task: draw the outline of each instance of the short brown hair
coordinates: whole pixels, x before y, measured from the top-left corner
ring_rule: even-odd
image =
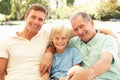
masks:
[[[35,10],[43,12],[47,18],[47,12],[46,8],[39,4],[34,4],[30,5],[30,6],[27,11],[26,14],[29,14],[31,10]]]

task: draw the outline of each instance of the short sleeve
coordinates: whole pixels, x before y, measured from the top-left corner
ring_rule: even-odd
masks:
[[[109,36],[105,38],[103,42],[104,42],[103,45],[104,43],[102,50],[102,52],[109,52],[115,57],[117,54],[118,56],[118,46],[117,42],[113,37]]]
[[[78,44],[80,44],[80,39],[77,35],[76,37],[71,38],[69,41],[68,47],[72,48],[73,47],[78,48]]]
[[[4,58],[8,58],[9,56],[7,48],[7,45],[6,40],[0,40],[0,57]]]
[[[83,58],[81,52],[76,48],[72,48],[73,54],[73,60],[72,58],[73,62],[74,66],[76,64],[80,64],[83,60]]]

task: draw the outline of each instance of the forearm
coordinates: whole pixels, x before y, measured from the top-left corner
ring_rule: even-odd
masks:
[[[9,59],[4,58],[0,58],[0,80],[4,80],[5,72],[8,60]]]
[[[4,80],[4,74],[0,73],[0,80]]]
[[[109,53],[103,53],[101,56],[100,60],[96,62],[93,66],[89,68],[91,72],[94,76],[95,77],[104,73],[109,70],[111,65],[112,59],[112,55]]]
[[[44,54],[43,58],[40,63],[40,70],[42,76],[45,72],[50,70],[52,63],[52,58],[54,50],[54,49],[51,48],[53,47],[49,47],[46,49],[45,56]]]

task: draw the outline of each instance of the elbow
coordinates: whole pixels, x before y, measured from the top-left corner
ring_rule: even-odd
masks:
[[[111,65],[114,60],[113,55],[111,53],[107,52],[103,54],[102,53],[101,60],[106,71],[108,71],[111,67]]]
[[[110,70],[111,66],[111,64],[110,64],[106,67],[106,71]]]
[[[112,62],[112,58],[108,58],[105,62],[104,66],[105,64],[106,66],[106,71],[110,70]]]

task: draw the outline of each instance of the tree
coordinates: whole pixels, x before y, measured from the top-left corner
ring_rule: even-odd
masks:
[[[75,0],[67,0],[67,5],[69,6],[73,6]]]
[[[95,13],[95,17],[100,20],[102,19],[100,18],[107,16],[109,18],[115,14],[116,9],[118,5],[117,4],[117,0],[105,0],[107,1],[103,0],[100,0],[100,3],[96,6]]]
[[[47,7],[50,6],[48,4],[48,0],[11,0],[11,14],[9,15],[9,19],[14,20],[18,19],[16,20],[22,20],[24,17],[26,11],[31,4],[38,3],[43,5]]]
[[[11,13],[11,9],[10,0],[2,0],[0,3],[0,13],[7,15],[9,15]]]

